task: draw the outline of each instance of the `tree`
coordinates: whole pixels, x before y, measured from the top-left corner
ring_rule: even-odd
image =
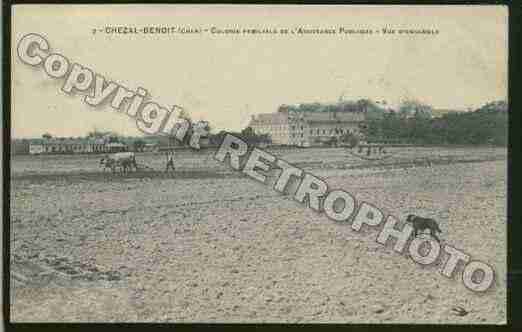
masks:
[[[508,103],[504,100],[500,100],[498,101],[494,101],[486,104],[481,107],[476,111],[480,112],[507,112],[508,108]]]
[[[109,137],[108,135],[108,143],[118,143],[120,142],[120,138],[118,136],[114,135],[110,135]]]
[[[270,135],[266,134],[256,134],[252,127],[245,127],[247,128],[243,129],[239,135],[240,138],[250,145],[256,145],[264,143],[269,144],[272,142]]]
[[[49,133],[44,133],[42,136],[42,138],[47,139],[51,139],[52,137],[53,136]]]
[[[299,113],[308,112],[352,112],[363,113],[370,118],[381,118],[385,112],[384,106],[386,103],[384,102],[380,104],[369,99],[365,98],[366,99],[360,99],[356,101],[349,101],[341,100],[336,103],[330,103],[328,104],[315,102],[311,103],[302,103],[297,106],[284,104],[280,105],[277,112]]]
[[[241,131],[241,135],[245,137],[253,137],[255,136],[255,132],[252,127],[247,127]]]
[[[87,137],[87,138],[100,139],[113,136],[118,136],[118,134],[114,132],[110,131],[101,131],[95,128],[93,131],[88,132]]]
[[[255,132],[252,127],[245,127],[240,133],[240,137],[249,144],[255,145],[257,142],[257,138]]]
[[[398,111],[401,117],[407,118],[408,117],[424,118],[426,119],[432,117],[432,112],[433,108],[429,105],[423,103],[415,99],[411,98],[409,99],[403,99],[400,104]]]
[[[300,112],[315,112],[322,111],[323,107],[325,107],[321,104],[316,102],[314,103],[303,103],[298,106],[297,109]]]

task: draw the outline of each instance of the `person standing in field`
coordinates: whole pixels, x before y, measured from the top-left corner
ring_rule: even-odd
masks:
[[[168,172],[170,168],[170,170],[175,171],[175,169],[173,159],[173,151],[167,151],[166,154],[167,159],[166,168],[165,172]]]

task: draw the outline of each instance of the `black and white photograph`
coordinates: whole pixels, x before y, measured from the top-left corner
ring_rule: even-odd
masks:
[[[9,141],[3,144],[9,148],[8,203],[8,275],[9,322],[17,323],[105,323],[466,324],[506,325],[508,321],[508,132],[510,108],[508,98],[508,7],[500,5],[358,5],[34,4],[10,5],[10,66]]]

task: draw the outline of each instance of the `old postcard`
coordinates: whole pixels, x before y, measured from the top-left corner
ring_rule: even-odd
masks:
[[[506,324],[507,312],[508,8],[504,6],[195,5],[23,5],[11,6],[10,190],[9,203],[10,320],[14,322],[311,323]]]

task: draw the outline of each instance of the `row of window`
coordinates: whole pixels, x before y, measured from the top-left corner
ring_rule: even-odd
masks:
[[[326,131],[328,130],[322,129],[323,130],[317,129],[315,130],[311,129],[310,131],[310,135],[327,135],[327,134],[331,135],[335,134],[338,135],[353,133],[351,131],[347,129],[345,130],[341,129],[337,129],[333,130],[333,129]],[[298,137],[300,136],[295,136],[300,134],[292,134],[291,137]],[[303,136],[303,135],[301,132],[300,137],[304,137]]]
[[[341,135],[351,133],[353,132],[348,129],[338,128],[334,128],[332,129],[310,129],[309,132],[310,135],[334,135],[332,134]],[[260,128],[260,130],[256,130],[256,132],[263,133],[268,133],[274,136],[287,136],[285,135],[289,132],[281,132],[277,130],[271,130],[268,128]],[[296,130],[296,126],[292,125],[290,130],[295,131]],[[304,131],[304,127],[300,125],[300,131],[302,132]],[[294,133],[289,136],[293,137],[296,137]],[[302,133],[300,137],[304,137]]]
[[[111,149],[105,145],[79,145],[69,145],[63,146],[60,145],[48,146],[32,147],[31,150],[36,151],[38,150],[48,152],[68,152],[85,151],[89,152],[90,151],[108,151]]]
[[[309,134],[314,135],[314,133],[317,135],[323,134],[321,135],[331,134],[329,135],[336,134],[344,134],[353,133],[348,129],[342,129],[336,128],[334,129],[328,129],[330,130],[322,129],[315,129],[317,130],[311,129]]]
[[[336,128],[332,129],[328,129],[330,130],[324,129],[310,129],[310,134],[318,134],[318,135],[322,133],[323,134],[341,134],[350,133],[350,130],[348,129]],[[303,131],[304,129],[303,125],[299,127],[300,131]],[[296,126],[291,126],[292,131],[293,130],[296,130]]]

